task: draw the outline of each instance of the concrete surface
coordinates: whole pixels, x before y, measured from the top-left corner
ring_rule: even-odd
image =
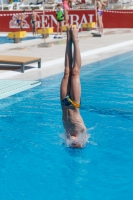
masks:
[[[27,41],[23,41],[22,43],[14,44],[0,44],[0,51],[1,55],[9,55],[37,57],[41,57],[42,61],[42,68],[38,69],[36,64],[31,65],[27,67],[24,74],[20,73],[20,69],[13,66],[9,66],[6,68],[0,67],[0,79],[16,79],[31,80],[35,80],[56,74],[64,71],[64,60],[66,35],[64,32],[62,39],[53,39],[53,34],[47,39],[45,41],[41,38]],[[133,50],[133,29],[105,29],[103,37],[92,37],[91,32],[79,32],[79,44],[81,53],[83,54],[82,59],[82,66],[100,60],[107,58]],[[51,47],[41,47],[44,42],[51,44]],[[116,43],[117,47],[114,47]],[[87,54],[84,53],[87,52]]]

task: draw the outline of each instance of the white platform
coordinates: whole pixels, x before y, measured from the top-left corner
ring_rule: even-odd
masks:
[[[0,99],[2,99],[13,95],[29,89],[37,86],[41,84],[41,82],[37,81],[28,81],[12,80],[0,80]]]

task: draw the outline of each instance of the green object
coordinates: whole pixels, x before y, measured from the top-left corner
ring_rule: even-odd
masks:
[[[62,21],[64,17],[63,12],[62,10],[59,10],[56,12],[57,20]]]

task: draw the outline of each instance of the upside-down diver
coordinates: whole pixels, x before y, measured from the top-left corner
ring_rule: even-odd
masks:
[[[61,82],[60,93],[60,97],[62,109],[62,119],[63,123],[66,133],[66,141],[69,141],[69,146],[76,148],[80,148],[84,147],[88,139],[88,135],[86,132],[86,128],[85,126],[79,110],[80,106],[81,91],[80,78],[81,59],[79,47],[78,42],[78,29],[73,27],[71,27],[67,32],[67,39],[65,57],[65,64],[64,75]],[[74,47],[74,55],[72,58],[72,43]]]

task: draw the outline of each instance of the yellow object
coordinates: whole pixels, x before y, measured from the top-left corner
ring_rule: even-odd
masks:
[[[62,25],[62,31],[67,31],[67,28],[70,28],[71,26],[64,25],[63,27]],[[76,23],[75,25],[72,25],[72,27],[77,27]]]
[[[47,28],[42,28],[37,30],[37,33],[42,35],[45,34],[49,34],[53,33],[53,27],[45,27]]]
[[[21,38],[25,38],[26,36],[26,31],[21,31],[17,32],[12,32],[8,33],[8,38],[13,38],[11,39],[17,38],[17,39]]]
[[[10,0],[9,3],[10,4],[11,4],[15,1],[14,0]]]
[[[80,108],[80,104],[75,102],[69,98],[68,99],[68,100],[74,107],[79,108]]]
[[[82,26],[82,28],[87,28],[87,24],[83,23]]]
[[[93,28],[97,25],[96,24],[95,22],[91,22],[87,24],[87,28]]]

